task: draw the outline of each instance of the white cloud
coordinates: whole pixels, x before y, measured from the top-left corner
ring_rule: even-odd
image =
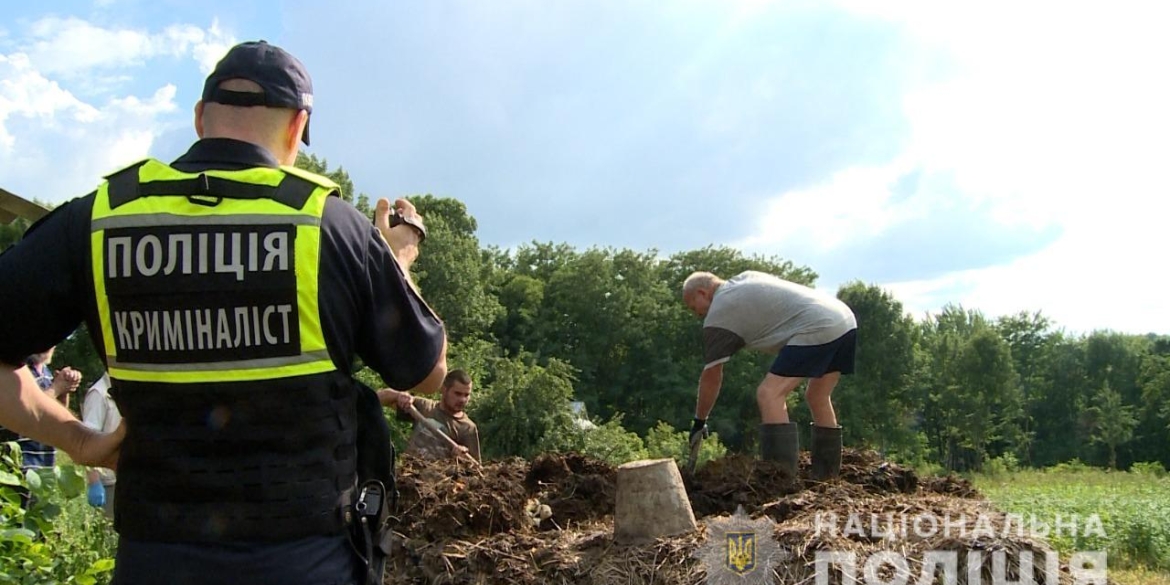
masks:
[[[988,206],[1000,227],[1060,226],[1062,237],[1041,251],[996,267],[955,272],[930,280],[887,284],[914,312],[933,311],[950,301],[994,315],[1041,309],[1059,324],[1080,331],[1102,328],[1170,333],[1170,312],[1159,309],[1167,279],[1154,258],[1170,212],[1170,178],[1163,170],[1170,157],[1170,78],[1158,74],[1170,49],[1170,40],[1161,29],[1170,7],[1157,4],[1070,5],[1066,3],[984,3],[964,6],[936,2],[877,3],[841,1],[854,14],[893,20],[932,51],[943,51],[953,62],[945,81],[905,88],[903,108],[911,129],[907,150],[887,166],[845,169],[817,185],[776,196],[760,220],[757,232],[743,243],[755,249],[812,250],[826,257],[849,245],[855,246],[941,201],[921,191],[906,201],[891,196],[891,184],[905,168],[920,168],[926,176],[946,174],[967,204]]]
[[[18,53],[10,56],[0,55],[0,151],[10,156],[16,144],[16,137],[6,129],[5,121],[17,116],[33,119],[51,129],[58,125],[58,117],[82,123],[94,120],[99,115],[95,108],[82,102],[56,83],[32,68],[26,55]]]
[[[119,29],[105,29],[76,18],[44,18],[13,36],[18,52],[0,55],[0,175],[6,188],[27,196],[56,203],[90,191],[101,176],[148,154],[158,137],[168,131],[190,125],[189,117],[177,116],[176,87],[172,84],[151,88],[136,87],[132,68],[148,64],[153,58],[191,58],[208,71],[234,41],[215,23],[206,31],[190,25],[175,25],[156,33]],[[82,98],[67,87],[85,87],[86,97]]]
[[[192,54],[200,66],[200,70],[206,74],[210,74],[218,62],[237,41],[235,37],[221,30],[218,21],[213,21],[212,25],[200,41],[192,44]]]
[[[34,67],[48,75],[88,73],[97,68],[119,68],[143,65],[149,59],[159,57],[179,57],[193,54],[203,68],[210,71],[206,64],[211,58],[211,66],[235,41],[214,22],[208,30],[191,25],[173,25],[156,34],[127,28],[114,29],[100,27],[76,17],[47,17],[33,23],[28,32],[31,41],[25,50]]]
[[[130,30],[111,30],[100,28],[80,19],[51,17],[35,21],[28,32],[36,40],[26,49],[31,62],[38,70],[50,75],[88,70],[97,67],[114,67],[141,63],[142,59],[152,52],[149,37],[139,32]]]
[[[1165,288],[1170,282],[1160,265],[1164,263],[1150,233],[1109,230],[1098,233],[1083,233],[1063,238],[1045,250],[1000,266],[954,273],[932,280],[885,284],[911,313],[921,317],[928,312],[936,312],[948,302],[978,309],[992,317],[1039,310],[1060,327],[1077,334],[1106,329],[1135,333],[1170,333],[1170,320],[1165,309]]]
[[[758,220],[756,233],[735,244],[739,248],[754,249],[781,248],[790,253],[820,255],[842,247],[853,241],[872,237],[888,229],[914,212],[914,205],[891,203],[892,187],[901,175],[912,170],[903,162],[895,162],[888,165],[869,167],[851,167],[836,173],[825,182],[806,189],[789,192],[770,201]]]
[[[146,156],[156,136],[176,125],[166,117],[176,111],[175,86],[168,84],[146,98],[131,96],[113,98],[100,106],[85,103],[53,81],[34,69],[22,54],[0,56],[0,129],[0,176],[4,177],[5,187],[25,196],[48,201],[59,201],[79,195],[91,189],[99,177],[129,162]]]

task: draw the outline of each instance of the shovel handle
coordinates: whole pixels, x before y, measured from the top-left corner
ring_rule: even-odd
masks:
[[[463,447],[455,442],[452,438],[442,431],[441,427],[437,422],[422,415],[413,404],[409,404],[408,412],[415,420],[429,429],[432,433],[444,439],[448,446],[456,452],[462,452],[467,458],[478,466],[479,462],[468,452],[459,450]]]
[[[692,475],[694,474],[700,450],[704,437],[700,435],[691,442],[690,447],[689,456],[687,464],[687,472]]]

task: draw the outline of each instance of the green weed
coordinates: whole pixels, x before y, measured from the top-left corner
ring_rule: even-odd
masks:
[[[80,495],[84,492],[85,482],[82,469],[68,462],[63,463],[52,469],[24,474],[20,469],[20,450],[15,443],[0,444],[0,585],[95,585],[108,582],[114,565],[115,536],[101,512],[90,507]],[[32,503],[25,508],[21,504],[21,491],[33,494]]]
[[[1062,553],[1097,550],[1107,550],[1110,569],[1143,568],[1161,571],[1170,571],[1170,479],[1145,472],[1133,473],[1099,470],[1074,462],[1046,470],[1033,470],[975,478],[978,488],[1006,512],[1021,515],[1025,520],[1032,518],[1049,527],[1048,540]]]

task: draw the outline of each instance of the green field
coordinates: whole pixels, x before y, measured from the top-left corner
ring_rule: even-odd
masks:
[[[974,477],[977,487],[1002,510],[1028,518],[1035,518],[1053,528],[1061,521],[1066,522],[1064,530],[1051,529],[1048,540],[1065,555],[1076,551],[1107,550],[1110,576],[1121,584],[1170,585],[1170,478],[1161,473],[1110,472],[1078,465],[1064,465],[1048,470],[1030,470],[992,476]],[[1075,532],[1068,524],[1079,525]],[[1094,515],[1101,521],[1095,524]]]

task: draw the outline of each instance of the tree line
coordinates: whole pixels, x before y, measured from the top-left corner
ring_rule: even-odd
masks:
[[[565,244],[534,242],[508,250],[479,243],[476,220],[457,199],[425,195],[412,198],[431,231],[413,271],[425,298],[446,323],[450,342],[449,364],[472,372],[477,387],[468,411],[480,426],[485,457],[530,456],[545,450],[579,449],[615,462],[651,455],[681,455],[701,369],[701,323],[681,303],[681,281],[694,270],[708,270],[726,278],[745,270],[759,270],[814,287],[816,272],[775,256],[751,255],[719,245],[673,253],[597,247],[581,250]],[[949,305],[936,314],[911,316],[891,293],[873,284],[850,282],[835,293],[854,310],[859,324],[857,374],[844,377],[833,395],[848,446],[874,448],[899,461],[954,470],[981,470],[991,459],[1041,467],[1072,460],[1122,469],[1136,462],[1170,462],[1170,337],[1101,331],[1071,335],[1038,311],[991,319],[976,309]],[[723,389],[709,423],[719,440],[705,449],[705,458],[730,451],[754,453],[759,419],[754,391],[773,356],[741,351],[725,366]],[[93,381],[102,366],[83,331],[59,346],[55,362],[77,366]],[[329,176],[342,186],[342,196],[369,214],[369,197],[357,194],[344,168],[330,170],[325,160],[302,155],[297,166]],[[795,392],[789,410],[806,433],[811,418]],[[570,403],[581,402],[598,428],[587,430]],[[0,226],[0,242],[12,242],[24,225]],[[372,386],[382,386],[376,374],[363,368],[357,377]],[[402,442],[409,427],[395,421],[396,442]]]
[[[1038,311],[991,319],[975,309],[950,304],[936,314],[912,316],[890,292],[871,284],[851,281],[835,293],[855,311],[859,324],[857,375],[845,377],[834,394],[847,445],[878,449],[891,458],[955,470],[976,470],[996,458],[1033,467],[1077,460],[1099,466],[1124,467],[1143,461],[1170,463],[1170,337],[1101,331],[1072,335]],[[681,283],[693,270],[708,270],[727,278],[744,270],[761,270],[795,282],[815,286],[816,272],[788,261],[715,246],[671,254],[610,248],[577,249],[564,244],[534,242],[508,250],[478,244],[475,221],[460,201],[427,196],[412,199],[434,230],[416,264],[418,281],[427,299],[448,324],[454,365],[475,371],[482,390],[471,413],[491,426],[549,419],[532,437],[508,438],[504,454],[526,454],[563,413],[535,387],[518,393],[512,384],[493,385],[499,372],[536,370],[558,382],[595,417],[647,439],[663,422],[680,431],[690,424],[701,366],[701,323],[681,304]],[[725,368],[724,385],[710,423],[728,449],[751,453],[757,448],[758,420],[754,389],[774,356],[741,352]],[[791,411],[804,429],[812,421],[795,394]],[[504,387],[511,388],[506,400],[492,399]]]

